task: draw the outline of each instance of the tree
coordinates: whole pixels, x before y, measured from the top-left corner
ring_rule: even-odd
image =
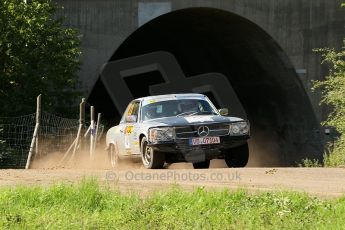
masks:
[[[0,112],[0,116],[11,116],[32,113],[35,111],[35,103],[37,95],[43,94],[43,109],[53,112],[66,114],[78,94],[77,90],[79,85],[77,74],[80,64],[80,41],[77,30],[63,27],[63,18],[55,18],[57,6],[49,0],[34,0],[27,4],[22,0],[0,0],[0,103],[1,107]]]
[[[329,73],[325,80],[319,81],[314,81],[314,89],[321,89],[322,94],[322,98],[321,103],[328,105],[332,108],[332,111],[328,117],[328,118],[323,124],[325,125],[334,126],[341,136],[334,144],[332,148],[330,153],[325,154],[325,159],[324,164],[327,166],[332,166],[345,165],[345,40],[344,38],[342,48],[338,51],[329,48],[323,49],[318,49],[315,51],[321,52],[323,59],[322,63],[326,63],[330,65]]]

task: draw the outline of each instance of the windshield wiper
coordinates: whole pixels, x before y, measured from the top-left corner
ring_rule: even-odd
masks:
[[[212,111],[186,111],[188,112],[184,112],[176,115],[177,117],[185,115],[192,116],[198,114],[209,114],[218,115],[218,114]]]
[[[183,112],[181,113],[176,115],[176,117],[179,117],[185,115],[193,115],[199,112],[191,111],[185,111],[187,112]]]
[[[216,112],[212,111],[200,111],[196,113],[201,114],[207,114],[218,115]]]

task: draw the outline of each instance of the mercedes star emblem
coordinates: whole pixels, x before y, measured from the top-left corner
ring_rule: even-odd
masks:
[[[209,132],[209,128],[206,126],[200,126],[198,129],[198,134],[201,138],[202,137],[208,136]]]

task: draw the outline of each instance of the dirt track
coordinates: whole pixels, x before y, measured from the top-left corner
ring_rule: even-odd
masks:
[[[228,188],[232,189],[241,188],[245,188],[251,191],[261,191],[284,190],[303,191],[313,195],[324,197],[337,197],[345,194],[345,169],[340,168],[336,169],[324,168],[247,168],[239,169],[217,168],[202,170],[193,170],[189,164],[177,164],[173,165],[167,169],[159,170],[146,170],[135,164],[129,167],[125,165],[116,170],[104,169],[100,170],[92,169],[41,169],[19,170],[0,170],[0,186],[21,184],[30,185],[47,185],[59,182],[73,183],[78,181],[85,177],[95,176],[103,183],[119,189],[123,192],[133,191],[142,194],[146,194],[151,191],[163,190],[170,188],[173,184],[178,184],[185,189],[190,190],[203,185],[206,189],[221,189]]]

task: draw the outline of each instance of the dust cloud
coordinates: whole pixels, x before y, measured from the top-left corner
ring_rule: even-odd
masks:
[[[248,140],[249,148],[249,159],[247,167],[274,167],[281,166],[283,161],[283,155],[280,151],[281,147],[279,146],[282,144],[280,138],[275,136],[271,133],[261,130],[260,133],[253,133],[252,137]],[[268,143],[267,139],[274,140],[269,142]]]
[[[92,159],[88,150],[81,151],[77,151],[73,159],[70,152],[67,159],[62,162],[61,161],[65,153],[52,152],[41,156],[35,156],[30,167],[34,169],[108,169],[118,170],[135,169],[144,169],[140,158],[134,161],[129,159],[127,160],[121,160],[119,164],[114,168],[111,167],[107,152],[102,146],[96,150]],[[251,138],[248,143],[250,152],[249,157],[249,161],[247,167],[264,167],[281,165],[282,157],[277,154],[279,148],[278,141],[274,144],[267,144],[267,135],[263,135],[260,132],[260,135],[256,134],[255,138]],[[173,169],[193,169],[192,163],[175,163],[173,164],[166,164],[164,168]],[[210,168],[227,168],[225,161],[221,159],[216,159],[211,161]]]
[[[104,149],[98,149],[94,152],[93,157],[90,157],[89,151],[82,151],[76,152],[75,156],[72,158],[71,154],[69,154],[64,161],[60,161],[63,159],[64,153],[59,153],[55,152],[49,153],[43,156],[36,156],[33,160],[30,168],[35,169],[96,169],[113,169],[109,161],[107,153]],[[128,160],[123,160],[117,165],[116,169],[131,169],[140,168],[141,164],[135,162],[131,162]]]
[[[32,169],[90,169],[94,170],[97,169],[101,170],[106,169],[118,170],[139,169],[145,169],[141,162],[141,159],[133,160],[122,160],[117,164],[115,168],[112,168],[107,155],[106,151],[99,150],[95,152],[95,153],[93,158],[90,158],[89,152],[83,152],[77,153],[73,159],[68,159],[62,162],[61,161],[64,154],[60,153],[50,153],[40,157],[35,157],[30,167]],[[192,163],[176,163],[172,164],[166,164],[164,168],[173,169],[193,169]],[[225,168],[227,167],[224,160],[212,160],[211,163],[210,168]]]

